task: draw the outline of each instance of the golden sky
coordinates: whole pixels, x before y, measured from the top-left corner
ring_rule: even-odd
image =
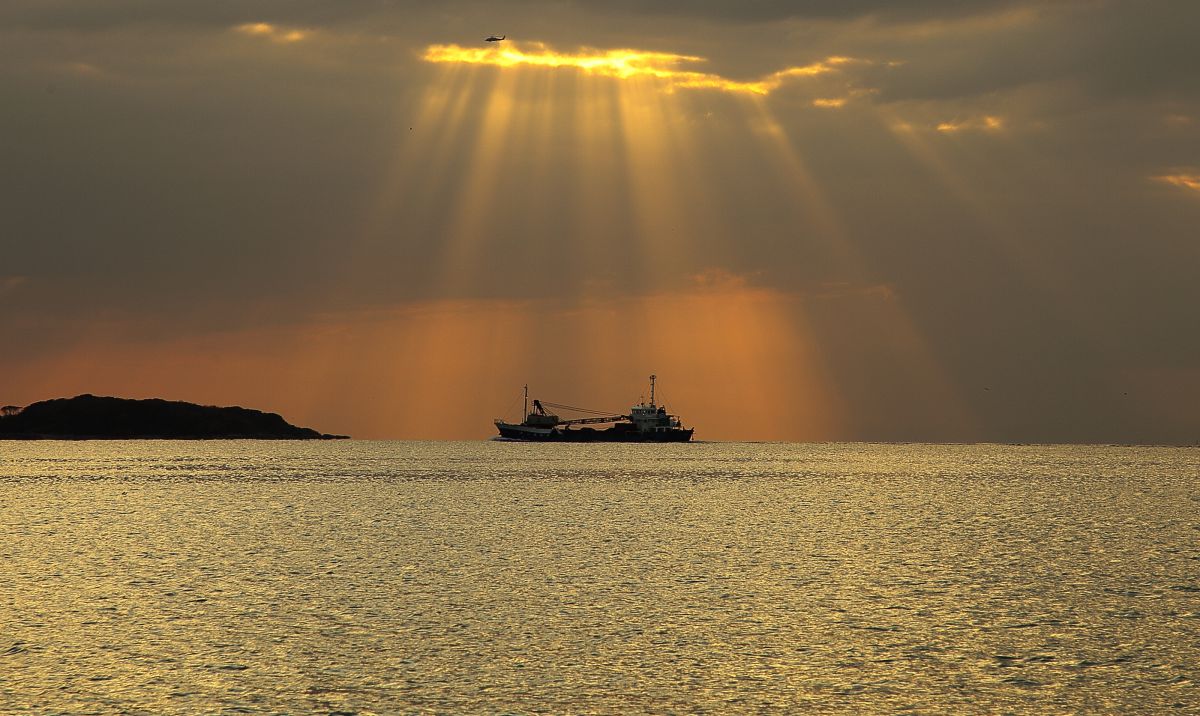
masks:
[[[527,382],[538,398],[617,411],[639,399],[649,373],[657,373],[669,407],[704,439],[1193,442],[1200,439],[1200,106],[1200,59],[1192,33],[1200,6],[1157,0],[984,1],[740,2],[324,2],[163,3],[141,0],[10,0],[0,8],[0,211],[0,334],[0,404],[19,404],[85,392],[242,405],[280,412],[292,422],[364,438],[484,439]]]

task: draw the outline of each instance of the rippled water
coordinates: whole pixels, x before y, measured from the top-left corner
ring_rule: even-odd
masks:
[[[1148,713],[1200,709],[1200,450],[1163,448],[876,445],[528,445],[497,443],[163,442],[0,442],[0,712],[5,713],[915,713]]]

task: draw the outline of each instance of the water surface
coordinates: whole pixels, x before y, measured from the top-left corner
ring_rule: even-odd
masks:
[[[1200,713],[1200,450],[1112,447],[721,444],[663,445],[533,445],[478,442],[0,442],[0,713],[898,713]]]

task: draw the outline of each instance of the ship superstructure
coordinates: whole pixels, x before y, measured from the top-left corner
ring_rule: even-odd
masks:
[[[656,375],[650,375],[650,401],[643,401],[631,407],[629,414],[617,415],[533,399],[533,410],[529,408],[528,386],[525,387],[524,420],[518,424],[496,419],[495,424],[502,439],[524,441],[555,442],[689,442],[695,428],[684,428],[679,417],[668,413],[665,407],[657,404],[655,399]],[[583,417],[564,419],[546,408],[566,410],[587,415]]]

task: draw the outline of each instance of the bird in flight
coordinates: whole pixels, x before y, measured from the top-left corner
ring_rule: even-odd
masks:
[[[495,42],[502,41],[506,39],[506,35],[491,35],[484,39],[487,42]]]

